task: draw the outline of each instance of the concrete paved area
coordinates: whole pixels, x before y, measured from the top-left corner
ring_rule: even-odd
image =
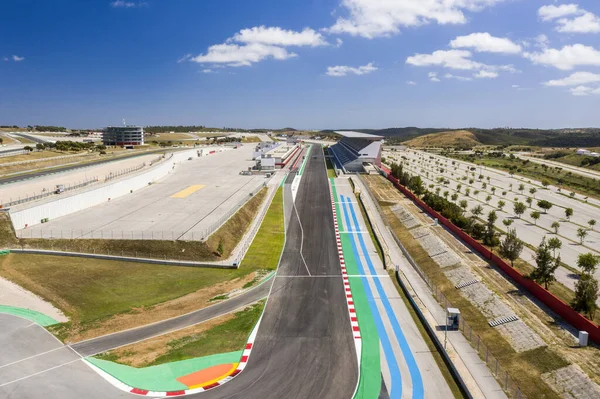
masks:
[[[254,145],[245,145],[238,149],[215,154],[183,162],[175,166],[175,172],[154,184],[143,189],[95,207],[53,220],[48,223],[33,226],[18,233],[21,237],[68,238],[143,239],[165,239],[202,240],[220,224],[222,217],[248,199],[249,194],[257,192],[267,181],[263,175],[243,176],[238,173],[254,164],[251,158]]]
[[[577,259],[580,254],[589,252],[599,255],[600,232],[589,230],[582,246],[576,232],[580,228],[590,229],[587,222],[592,219],[599,219],[600,208],[590,203],[585,203],[580,197],[570,198],[565,189],[561,194],[556,187],[550,186],[545,190],[540,182],[516,176],[511,177],[508,173],[419,151],[410,150],[402,152],[385,152],[388,159],[400,161],[400,156],[408,157],[408,162],[404,162],[405,170],[414,175],[420,175],[426,187],[433,183],[434,187],[440,187],[440,194],[447,190],[450,195],[459,194],[456,203],[467,199],[469,211],[479,204],[483,207],[483,213],[481,217],[485,219],[491,210],[495,210],[498,216],[496,227],[501,230],[507,231],[502,221],[506,219],[514,220],[510,228],[515,228],[520,239],[536,248],[544,237],[549,238],[555,235],[551,224],[557,220],[560,225],[558,237],[562,242],[560,253],[562,262],[577,269]],[[534,197],[532,207],[528,207],[524,215],[520,218],[515,217],[513,207],[515,200],[525,203],[527,197]],[[547,200],[554,205],[545,215],[537,206],[537,201],[542,199]],[[542,213],[536,224],[529,214],[535,210]],[[572,208],[574,213],[570,220],[565,219],[565,208]],[[451,182],[447,185],[438,183],[437,178],[445,178]],[[498,207],[499,200],[507,203],[501,211]],[[465,195],[467,186],[470,190],[470,196]],[[528,191],[532,188],[537,189],[533,195]],[[524,184],[524,190],[518,190],[520,184]],[[462,185],[460,193],[457,188],[458,184]],[[480,174],[484,176],[482,180],[477,179]],[[600,269],[595,276],[600,278]],[[487,183],[487,188],[483,189],[483,183]],[[492,199],[487,200],[488,194]],[[468,176],[464,181],[463,176]],[[475,190],[480,190],[476,195]],[[441,166],[443,173],[439,171]],[[491,190],[495,186],[495,192]]]

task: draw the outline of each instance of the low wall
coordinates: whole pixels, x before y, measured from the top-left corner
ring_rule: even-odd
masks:
[[[534,296],[570,324],[579,330],[588,332],[591,340],[600,345],[600,327],[577,312],[564,302],[545,289],[536,282],[526,277],[488,249],[429,206],[405,187],[399,184],[398,180],[385,172],[387,179],[391,181],[398,190],[408,197],[432,217],[438,219],[438,222],[450,230],[459,238],[483,256],[491,261],[518,284],[517,285],[531,293]]]
[[[196,156],[196,149],[174,153],[170,158],[146,171],[134,176],[87,191],[64,197],[55,200],[38,204],[33,203],[29,208],[9,211],[14,228],[18,230],[41,223],[42,219],[47,218],[51,220],[59,217],[68,215],[98,205],[140,189],[168,175],[173,168],[175,164],[187,159],[191,156]]]

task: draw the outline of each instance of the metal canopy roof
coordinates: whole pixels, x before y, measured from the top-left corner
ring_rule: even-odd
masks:
[[[381,136],[364,133],[352,131],[335,131],[335,133],[348,138],[357,138],[371,140],[376,141],[374,140],[379,140],[384,139],[384,136]]]

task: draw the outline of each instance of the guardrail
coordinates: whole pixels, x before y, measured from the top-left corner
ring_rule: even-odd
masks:
[[[89,153],[82,154],[74,154],[52,157],[32,159],[30,160],[17,161],[5,163],[0,164],[0,167],[4,167],[18,165],[33,163],[38,162],[44,162],[64,159],[71,158],[88,156],[92,155]],[[27,150],[23,150],[23,152],[18,154],[11,153],[5,156],[12,156],[16,155],[27,154],[31,152]]]
[[[1,203],[2,208],[6,208],[24,203],[41,199],[49,197],[55,195],[61,195],[55,190],[49,190],[45,189],[39,194],[35,194],[25,197],[14,200],[13,201],[11,197],[8,202]],[[99,182],[99,180],[96,176],[88,180],[70,185],[63,186],[61,193],[78,189]]]

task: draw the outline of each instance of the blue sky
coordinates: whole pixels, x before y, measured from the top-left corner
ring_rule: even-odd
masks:
[[[595,0],[575,1],[533,0],[222,0],[52,0],[1,1],[0,48],[0,124],[51,124],[84,128],[127,122],[143,125],[166,124],[199,124],[218,127],[377,128],[400,126],[439,127],[495,127],[500,126],[549,128],[600,126],[600,3]]]

